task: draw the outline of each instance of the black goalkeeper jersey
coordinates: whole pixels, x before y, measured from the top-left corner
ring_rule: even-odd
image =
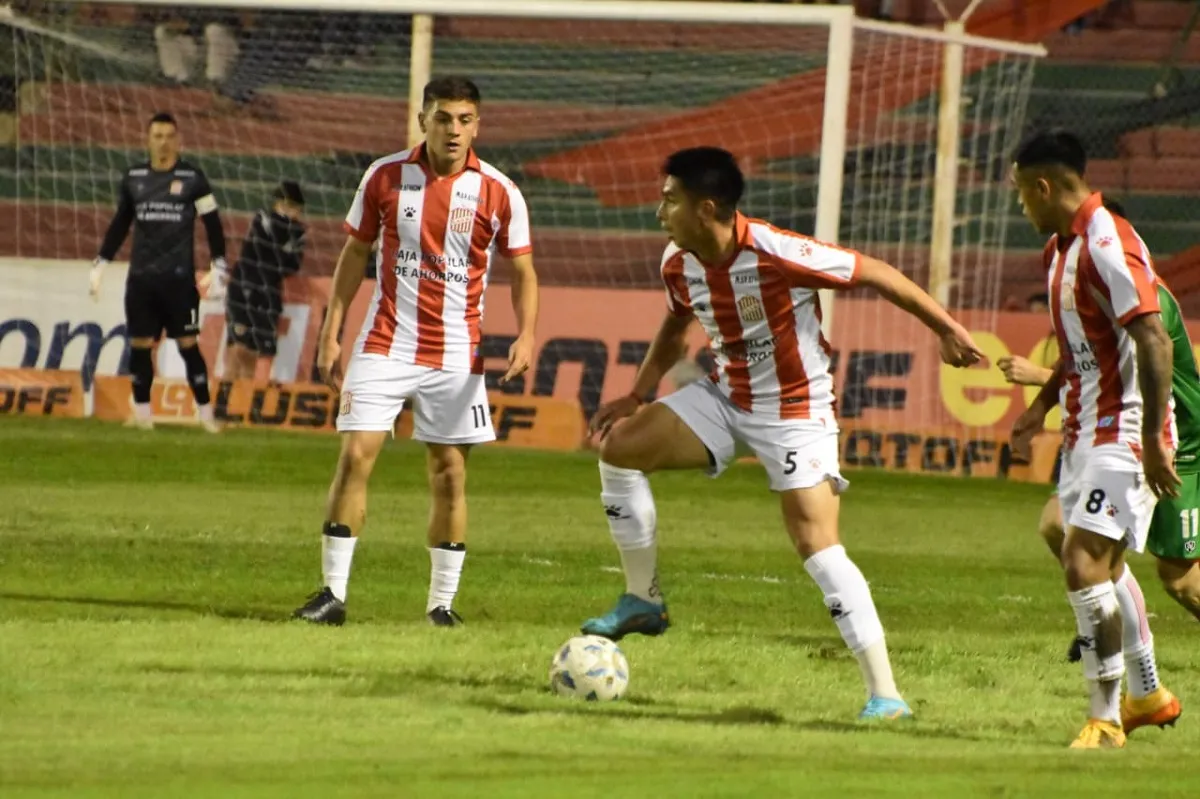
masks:
[[[203,216],[209,235],[210,253],[213,258],[224,257],[224,239],[221,233],[216,201],[207,178],[199,168],[181,159],[170,170],[154,171],[147,162],[127,169],[120,185],[118,206],[99,253],[103,259],[113,260],[132,224],[134,231],[129,273],[132,278],[157,275],[189,275],[194,273],[194,229],[197,216]]]

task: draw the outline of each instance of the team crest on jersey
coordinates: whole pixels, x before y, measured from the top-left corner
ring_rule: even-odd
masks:
[[[181,195],[183,192],[183,180],[173,180],[169,186],[169,194],[174,195]]]
[[[743,296],[737,303],[740,316],[744,321],[751,322],[762,321],[765,317],[763,307],[761,302],[757,297],[751,296]]]
[[[463,234],[470,233],[473,229],[475,217],[475,210],[472,208],[455,208],[450,211],[448,219],[448,229],[453,232]]]

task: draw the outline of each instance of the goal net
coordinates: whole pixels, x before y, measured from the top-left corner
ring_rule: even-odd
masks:
[[[1020,137],[1038,48],[852,19],[847,7],[671,2],[508,3],[500,16],[496,4],[463,0],[434,13],[431,74],[468,74],[485,96],[478,153],[518,182],[531,209],[537,265],[545,293],[538,366],[515,391],[577,397],[586,412],[627,390],[663,311],[657,268],[665,241],[655,218],[662,158],[676,148],[713,143],[736,153],[749,179],[743,210],[778,226],[828,238],[891,262],[984,330],[994,330],[1002,302],[1036,262],[1036,241],[1010,247],[1009,238],[1023,224],[1007,185],[1006,164]],[[283,179],[301,183],[308,231],[301,273],[287,282],[285,323],[273,374],[280,380],[310,380],[314,330],[321,318],[323,290],[344,240],[341,224],[364,167],[379,156],[405,148],[413,70],[413,17],[402,12],[443,6],[418,2],[326,4],[292,0],[226,8],[150,4],[14,3],[0,19],[0,183],[6,215],[0,251],[10,269],[44,262],[90,262],[113,211],[117,183],[125,167],[145,159],[146,122],[165,110],[177,118],[186,158],[202,167],[215,187],[234,264],[249,223]],[[957,411],[946,404],[931,338],[917,324],[853,291],[833,301],[831,330],[844,416],[888,425],[989,427],[1001,421],[965,388]],[[489,293],[484,356],[502,356],[512,329],[502,264]],[[950,116],[942,100],[947,42],[959,43],[961,92]],[[47,285],[44,297],[27,297],[50,321],[60,292],[87,293],[84,270],[69,285]],[[222,307],[205,304],[209,361],[223,361]],[[0,365],[10,365],[24,342],[3,339]],[[208,263],[207,244],[197,226],[197,264]],[[118,368],[112,347],[99,357],[99,370]],[[955,128],[942,138],[943,165],[939,161],[939,119]],[[938,204],[947,209],[938,231]]]

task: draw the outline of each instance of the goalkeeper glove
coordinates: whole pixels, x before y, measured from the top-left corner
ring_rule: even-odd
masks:
[[[218,301],[225,299],[228,279],[228,270],[226,260],[222,257],[218,257],[212,260],[209,272],[201,279],[201,286],[206,289],[206,299]]]
[[[94,260],[89,273],[89,293],[93,301],[98,301],[101,284],[105,267],[109,264],[108,260],[98,256]]]

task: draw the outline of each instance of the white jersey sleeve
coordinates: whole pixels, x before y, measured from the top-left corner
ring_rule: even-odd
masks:
[[[1128,222],[1101,209],[1094,216],[1088,235],[1088,253],[1095,267],[1094,274],[1100,284],[1095,287],[1107,296],[1115,319],[1122,325],[1141,315],[1160,312],[1157,290],[1157,280],[1149,253],[1144,243]]]
[[[790,231],[783,230],[759,223],[753,223],[750,227],[756,249],[783,274],[789,285],[808,288],[850,288],[857,282],[860,257],[859,253],[830,244]]]

